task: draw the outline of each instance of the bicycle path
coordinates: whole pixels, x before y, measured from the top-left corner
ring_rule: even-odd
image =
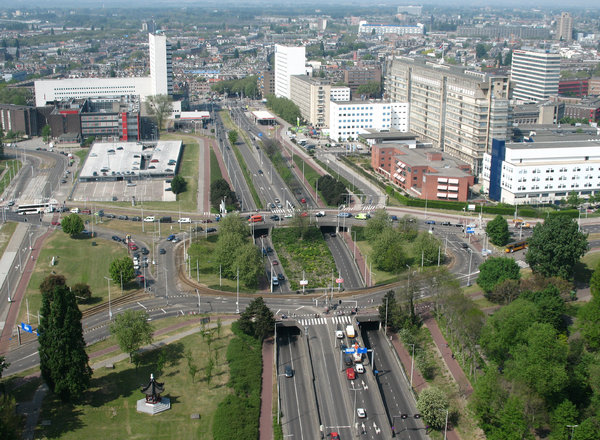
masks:
[[[271,337],[262,342],[262,378],[261,403],[259,425],[259,440],[273,440],[274,436],[273,425],[273,385],[274,345],[274,339]]]

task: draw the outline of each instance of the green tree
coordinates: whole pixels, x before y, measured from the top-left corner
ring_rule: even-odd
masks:
[[[371,217],[367,222],[364,232],[366,239],[371,242],[376,240],[386,228],[392,228],[389,216],[384,209],[377,209]]]
[[[239,270],[240,282],[248,288],[256,288],[258,285],[258,281],[264,272],[264,268],[260,251],[255,245],[250,242],[246,242],[242,247],[237,250],[236,256],[234,264]]]
[[[64,277],[54,277],[50,279],[46,278],[40,285],[40,289],[50,288],[42,291],[41,315],[38,340],[39,344],[40,369],[44,380],[52,391],[58,395],[64,402],[80,398],[83,392],[89,385],[92,371],[88,364],[88,357],[86,352],[81,321],[82,316],[76,303],[75,295],[64,282]]]
[[[434,235],[427,232],[422,232],[417,236],[413,246],[413,250],[415,258],[415,261],[421,262],[425,266],[431,266],[437,264],[438,256],[443,263],[444,256],[441,252],[442,243]]]
[[[44,142],[46,143],[49,141],[51,134],[51,129],[50,125],[46,124],[42,129],[42,137]]]
[[[509,242],[510,238],[510,234],[507,221],[500,215],[498,215],[486,225],[486,232],[489,238],[492,243],[498,246],[504,246]]]
[[[487,50],[485,45],[481,43],[480,43],[476,45],[476,58],[479,60],[483,59],[487,54]]]
[[[228,234],[230,233],[239,235],[241,237],[250,237],[250,228],[247,222],[238,214],[234,213],[231,213],[221,219],[219,223],[219,234]]]
[[[214,371],[215,363],[212,357],[209,356],[207,363],[205,367],[205,375],[207,384],[210,389],[210,385],[213,375]]]
[[[474,412],[478,420],[481,427],[485,432],[489,432],[497,423],[498,416],[506,401],[509,395],[507,389],[502,386],[502,377],[495,363],[487,366],[483,375],[475,382],[474,389],[469,405]]]
[[[10,363],[6,362],[6,358],[4,356],[0,356],[0,380],[2,377],[3,371],[9,367],[10,365]]]
[[[232,233],[219,233],[216,246],[214,252],[214,257],[215,267],[220,269],[223,276],[229,279],[234,279],[237,275],[238,268],[235,263],[238,251],[242,248],[245,242],[243,237],[238,234]]]
[[[174,176],[172,180],[171,181],[171,191],[176,195],[186,191],[187,187],[187,183],[184,178],[180,175],[179,174],[175,176]]]
[[[92,295],[91,291],[90,286],[84,283],[77,283],[72,286],[72,290],[78,303],[84,303],[90,300]]]
[[[577,326],[585,342],[587,348],[592,351],[596,352],[600,350],[600,300],[597,296],[593,296],[591,301],[581,307],[578,312]]]
[[[84,223],[80,216],[73,213],[63,218],[61,222],[61,226],[63,231],[64,232],[72,237],[79,235],[84,229]]]
[[[569,380],[566,369],[568,348],[567,343],[563,340],[559,339],[556,331],[550,324],[535,322],[524,334],[524,342],[520,344],[516,343],[511,345],[510,351],[512,359],[507,362],[506,374],[509,378],[527,385],[547,401],[560,394],[568,384]]]
[[[446,417],[446,412],[449,406],[448,397],[438,388],[433,386],[423,390],[419,395],[417,403],[417,407],[427,425],[434,429],[440,430],[444,428]]]
[[[297,121],[304,121],[298,106],[290,100],[286,98],[279,98],[274,95],[267,95],[267,107],[283,119],[290,124],[295,125],[297,124]]]
[[[480,265],[479,270],[480,272],[477,279],[477,283],[486,293],[490,293],[497,285],[508,279],[516,280],[520,280],[520,268],[514,259],[505,257],[492,257]]]
[[[573,431],[573,435],[571,440],[597,440],[600,436],[600,423],[596,417],[589,417],[582,421]]]
[[[240,329],[245,333],[254,337],[260,340],[263,340],[274,331],[275,320],[272,312],[266,305],[262,297],[258,297],[250,303],[241,315],[239,321],[238,319]]]
[[[369,82],[365,84],[360,85],[357,89],[357,95],[360,96],[364,95],[369,98],[376,98],[380,97],[381,93],[381,82],[372,81],[374,82]]]
[[[112,261],[109,267],[109,273],[114,283],[122,285],[128,282],[135,276],[135,272],[134,268],[133,261],[129,256],[123,256],[123,257],[115,259]]]
[[[224,179],[220,178],[211,183],[210,190],[210,194],[211,204],[215,209],[219,209],[221,202],[224,198],[226,207],[231,207],[236,204],[236,195],[231,189],[228,182]]]
[[[298,234],[298,238],[302,240],[306,238],[309,233],[310,225],[310,219],[308,215],[302,215],[307,213],[296,211],[293,217],[290,222],[290,227]]]
[[[532,236],[529,241],[529,247],[526,257],[526,261],[534,272],[538,272],[546,277],[557,276],[566,279],[572,278],[575,265],[588,249],[587,235],[579,231],[578,224],[572,219],[565,216],[548,217],[543,224],[538,224],[534,227]]]
[[[173,111],[173,107],[171,98],[167,95],[155,95],[147,97],[146,106],[148,114],[156,118],[158,129],[162,131],[165,122],[170,116]]]
[[[538,308],[537,321],[543,323],[547,323],[554,327],[558,332],[562,332],[566,330],[566,323],[564,317],[566,313],[566,307],[559,290],[555,285],[549,285],[543,289],[535,291],[526,291],[521,294],[520,298],[533,302]]]
[[[17,405],[14,397],[7,393],[0,393],[0,438],[7,439],[16,439],[22,437],[21,433],[22,427],[22,416],[17,411]]]
[[[571,429],[566,427],[569,425],[578,425],[579,413],[575,405],[570,400],[563,400],[552,412],[550,417],[551,433],[551,439],[556,440],[570,440]]]
[[[130,362],[133,362],[133,355],[145,344],[150,344],[152,341],[153,328],[148,320],[149,316],[147,312],[139,310],[126,310],[124,313],[117,315],[110,328],[111,334],[116,337],[118,344],[122,351],[129,354],[130,358]]]
[[[502,282],[495,285],[491,293],[486,293],[485,296],[489,301],[499,304],[507,304],[513,301],[519,297],[521,291],[520,286],[520,282],[516,280],[512,279],[507,279]]]
[[[401,235],[395,230],[390,228],[383,231],[380,236],[372,245],[372,260],[376,268],[389,272],[397,273],[405,269],[406,258],[402,250],[402,244]]]
[[[232,147],[233,146],[236,144],[236,143],[238,139],[238,132],[235,130],[230,130],[228,133],[228,139]]]
[[[198,371],[198,367],[194,360],[191,350],[191,349],[188,348],[185,353],[185,357],[187,361],[188,370],[188,374],[189,374],[192,381],[192,383],[194,383],[195,377]]]
[[[522,400],[515,396],[510,396],[500,410],[498,416],[497,425],[490,430],[487,434],[487,440],[534,440],[532,436],[524,416],[525,408]]]
[[[566,201],[566,204],[570,206],[571,207],[577,207],[581,205],[583,203],[584,199],[580,198],[577,193],[577,192],[573,191],[568,194]]]

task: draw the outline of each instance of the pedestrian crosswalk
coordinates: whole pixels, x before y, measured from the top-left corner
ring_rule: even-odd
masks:
[[[328,325],[328,323],[337,324],[349,324],[353,321],[350,316],[339,316],[326,318],[321,317],[315,318],[311,318],[299,319],[298,321],[301,326]]]

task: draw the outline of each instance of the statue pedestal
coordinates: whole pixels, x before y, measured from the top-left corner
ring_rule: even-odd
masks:
[[[161,401],[155,404],[147,403],[145,398],[141,399],[137,401],[137,411],[140,412],[149,414],[154,415],[167,410],[170,409],[170,399],[166,397],[161,397]]]

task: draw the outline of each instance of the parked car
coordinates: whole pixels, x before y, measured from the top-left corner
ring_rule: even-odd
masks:
[[[178,221],[178,223],[191,223],[191,219],[189,218],[179,218]]]
[[[139,221],[137,222],[141,221],[141,217],[137,216],[135,216],[131,218],[131,221]]]
[[[119,242],[121,241],[121,238],[115,235],[113,235],[112,238],[112,240]]]
[[[216,232],[217,230],[216,228],[210,227],[211,228],[207,228],[206,231],[208,233]]]
[[[127,220],[130,218],[126,215],[119,215],[118,218],[120,220]]]
[[[105,217],[111,219],[116,218],[116,215],[112,214],[106,214]]]
[[[155,221],[155,217],[153,216],[148,216],[144,218],[144,222],[153,222]]]

